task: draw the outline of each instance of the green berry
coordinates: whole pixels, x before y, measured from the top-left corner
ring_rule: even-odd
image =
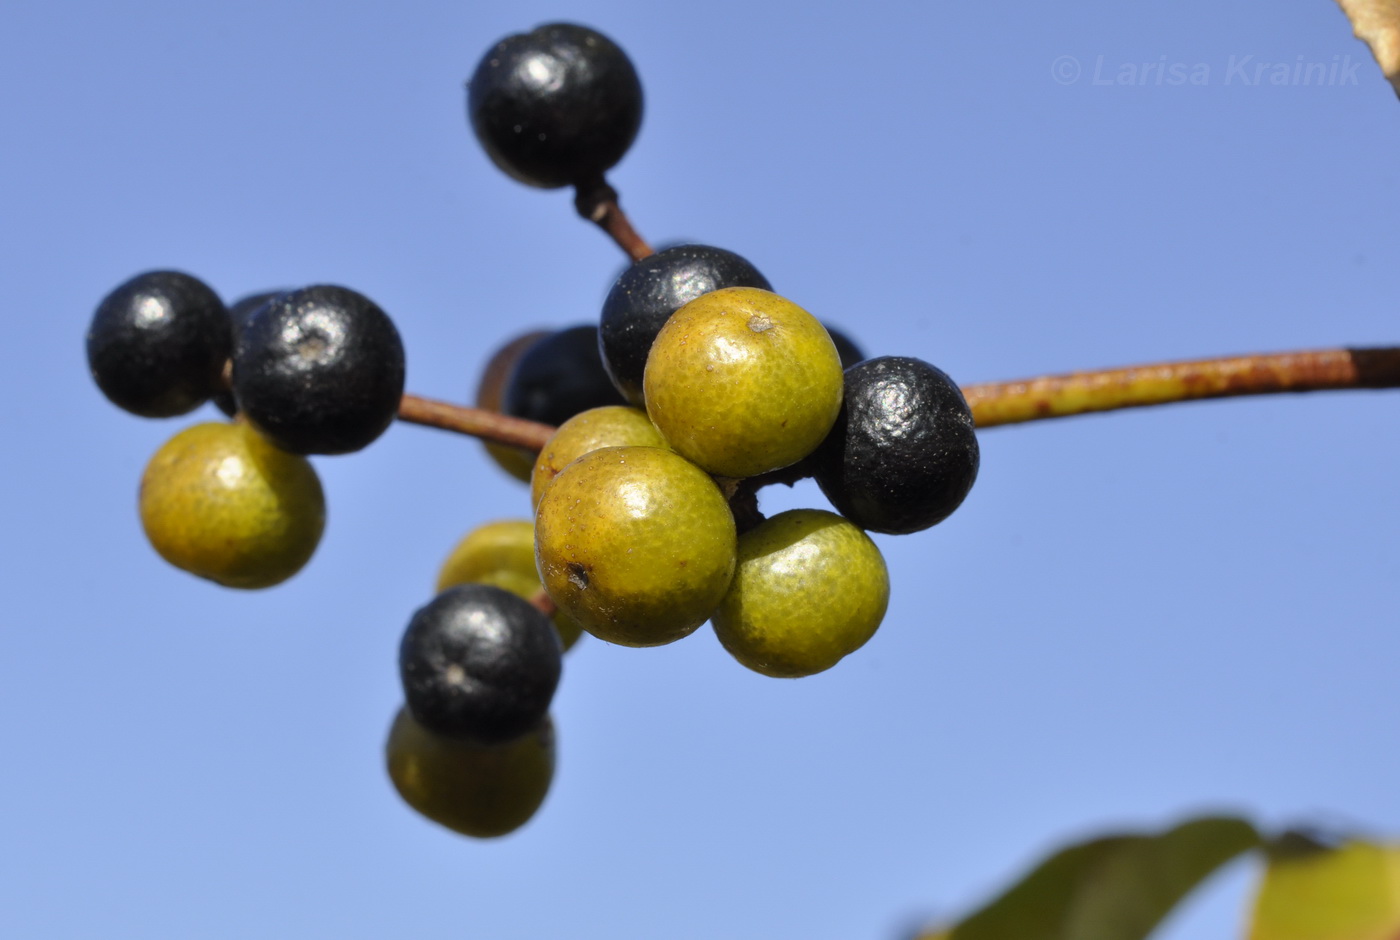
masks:
[[[500,587],[526,600],[534,598],[542,589],[535,562],[534,527],[530,521],[512,519],[489,522],[468,533],[454,548],[440,570],[436,584],[438,593],[458,584],[479,583]],[[562,611],[556,611],[551,618],[564,649],[568,650],[576,643],[582,632],[580,625]]]
[[[880,624],[888,605],[889,585],[887,569],[877,546],[857,527],[834,513],[817,510],[792,510],[775,516],[742,535],[738,542],[738,565],[730,590],[713,616],[714,631],[724,647],[742,664],[767,676],[799,677],[825,671],[869,640]]]
[[[628,646],[655,646],[681,639],[705,621],[724,596],[734,570],[736,533],[733,517],[716,483],[700,469],[670,451],[648,447],[613,447],[595,451],[571,462],[546,490],[536,514],[536,560],[545,587],[555,604],[600,639]]]
[[[606,406],[582,412],[563,423],[545,445],[535,462],[531,478],[531,505],[536,507],[546,488],[563,469],[575,459],[600,448],[614,446],[649,446],[667,448],[666,440],[640,409],[624,406]]]
[[[657,335],[671,315],[689,301],[717,289],[744,286],[772,290],[769,281],[743,257],[728,250],[703,245],[686,244],[667,247],[627,267],[613,285],[604,301],[599,324],[599,345],[605,368],[616,386],[631,403],[643,408],[643,377],[648,354]]]
[[[425,817],[456,832],[478,838],[500,837],[521,827],[535,814],[548,792],[555,768],[555,735],[552,721],[547,717],[534,730],[517,739],[502,744],[490,745],[436,735],[425,729],[414,720],[406,707],[395,716],[386,747],[387,769],[394,786],[406,803]]]
[[[807,456],[821,443],[837,418],[842,397],[842,369],[836,348],[821,323],[797,305],[773,293],[755,288],[728,288],[708,293],[686,304],[667,321],[651,348],[643,380],[648,414],[676,451],[712,474],[743,478],[785,467]]]
[[[316,472],[305,458],[281,451],[243,423],[204,423],[184,430],[161,447],[148,464],[141,483],[140,514],[147,537],[159,554],[174,566],[231,588],[262,588],[277,584],[293,576],[311,558],[325,525],[324,495]]]
[[[453,585],[480,581],[482,576],[502,569],[514,572],[534,574],[533,525],[527,520],[505,519],[486,523],[472,530],[458,542],[439,571],[435,589],[439,592]]]

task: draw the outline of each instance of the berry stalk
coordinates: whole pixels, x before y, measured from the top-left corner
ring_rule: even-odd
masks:
[[[581,217],[596,224],[635,262],[651,256],[655,251],[635,229],[620,206],[617,191],[604,180],[599,179],[594,182],[576,185],[575,208]]]

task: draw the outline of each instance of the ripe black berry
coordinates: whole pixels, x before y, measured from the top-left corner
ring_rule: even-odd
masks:
[[[505,414],[549,424],[557,425],[578,413],[592,408],[626,403],[610,381],[600,358],[597,326],[581,325],[557,331],[542,338],[526,349],[510,372],[503,395],[502,408]]]
[[[285,290],[265,291],[247,295],[236,301],[228,307],[229,318],[235,338],[241,325],[255,312],[261,307],[269,302],[290,292]]]
[[[501,414],[506,384],[519,359],[530,346],[549,335],[551,331],[538,330],[518,335],[495,351],[483,369],[477,387],[475,398],[476,407]],[[527,449],[483,441],[485,450],[502,469],[522,482],[529,482],[536,457],[535,453]]]
[[[227,307],[232,335],[236,337],[240,324],[262,305],[286,292],[287,291],[268,291],[245,296]],[[220,387],[212,396],[213,403],[226,415],[232,418],[237,412],[237,406],[231,390]]]
[[[816,480],[832,504],[846,517],[864,529],[895,534],[916,532],[942,521],[960,505],[976,479],[980,456],[971,413],[959,388],[944,372],[921,360],[904,357],[881,357],[865,361],[845,371],[843,410],[834,428],[815,456]]]
[[[503,589],[473,582],[449,588],[414,614],[400,645],[399,662],[406,703],[415,720],[434,733],[498,744],[526,733],[545,717],[560,676],[562,651],[558,635],[549,619],[530,603]]]
[[[648,354],[659,331],[669,317],[684,304],[704,294],[726,287],[750,287],[772,290],[769,281],[742,256],[723,249],[700,245],[683,245],[666,248],[628,267],[613,285],[603,305],[599,333],[599,342],[604,365],[613,382],[631,404],[643,407],[642,380]]]
[[[476,135],[493,162],[510,176],[531,186],[553,188],[597,179],[620,160],[637,134],[642,116],[642,90],[636,71],[625,53],[606,36],[582,26],[558,23],[543,25],[528,33],[509,36],[495,45],[480,62],[468,85],[468,115]]]
[[[146,417],[168,417],[187,413],[202,404],[219,388],[221,372],[230,352],[231,342],[228,318],[223,303],[207,285],[192,276],[174,271],[154,271],[138,275],[112,291],[97,308],[86,337],[87,357],[94,380],[107,398],[125,410]]]
[[[317,286],[283,294],[253,311],[239,326],[233,361],[233,391],[240,411],[266,436],[284,450],[304,454],[339,454],[360,450],[378,437],[392,422],[403,392],[405,373],[404,351],[397,331],[388,316],[370,300],[353,291],[337,286]]]

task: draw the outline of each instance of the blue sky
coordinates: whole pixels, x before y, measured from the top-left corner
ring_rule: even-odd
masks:
[[[3,357],[6,628],[1,633],[0,934],[27,937],[891,937],[922,918],[966,909],[1061,840],[1117,826],[1158,827],[1194,810],[1238,810],[1271,825],[1317,820],[1395,836],[1397,601],[1400,578],[1400,396],[1365,392],[1210,403],[986,431],[979,483],[958,515],[925,534],[877,539],[892,569],[893,605],[877,638],[828,674],[794,682],[765,679],[734,664],[706,630],[668,648],[632,651],[585,639],[569,656],[555,705],[560,770],[539,816],[509,839],[476,844],[420,820],[397,799],[382,767],[382,743],[399,698],[394,656],[400,634],[455,540],[484,520],[528,514],[528,496],[466,439],[399,425],[363,454],[318,460],[330,507],[327,534],[311,566],[287,585],[254,595],[220,589],[165,566],[144,542],[134,508],[144,462],[176,430],[214,414],[147,422],[110,407],[86,376],[81,337],[100,297],[137,271],[174,266],[200,276],[226,296],[327,281],[366,292],[399,324],[414,392],[465,401],[493,348],[524,329],[590,321],[624,258],[573,213],[568,193],[525,189],[493,169],[465,127],[463,81],[499,36],[562,18],[603,29],[632,54],[648,94],[642,134],[612,178],[639,229],[656,243],[696,239],[744,253],[786,295],[881,354],[919,355],[965,383],[1179,357],[1396,342],[1400,105],[1330,0],[1041,4],[665,5],[632,3],[14,3],[0,11],[0,103],[6,116],[0,187],[0,277],[11,305]],[[1162,936],[1233,936],[1248,868],[1220,879]],[[768,498],[765,509],[824,504],[813,487]]]

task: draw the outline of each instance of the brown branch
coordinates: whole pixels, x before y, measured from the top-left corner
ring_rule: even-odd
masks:
[[[1400,387],[1400,346],[1362,349],[1333,349],[1172,362],[967,386],[963,388],[979,428],[1120,409],[1222,397],[1310,391]],[[461,406],[405,394],[398,417],[407,422],[458,432],[493,442],[540,451],[555,428],[481,409]],[[776,476],[768,482],[792,482]]]
[[[1211,398],[1342,389],[1400,387],[1400,347],[1366,349],[1330,349],[1173,362],[966,386],[963,390],[979,428],[1097,412]]]
[[[576,185],[575,206],[578,214],[602,228],[612,239],[635,263],[653,254],[653,249],[637,232],[620,206],[617,191],[602,179]]]
[[[405,393],[400,404],[398,418],[405,422],[447,430],[502,444],[522,447],[538,453],[556,429],[552,426],[509,416],[482,409],[456,405]]]

